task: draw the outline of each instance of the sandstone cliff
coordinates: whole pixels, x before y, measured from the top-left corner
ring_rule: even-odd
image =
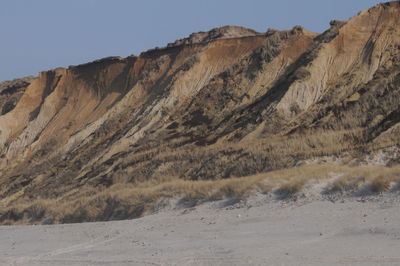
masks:
[[[307,160],[327,156],[334,157],[346,153],[352,160],[380,150],[399,146],[400,114],[400,3],[396,1],[376,6],[362,12],[348,21],[332,21],[329,29],[321,34],[312,33],[299,26],[287,31],[270,30],[263,33],[240,27],[228,26],[194,34],[160,49],[150,50],[139,55],[125,58],[112,57],[81,65],[41,72],[38,77],[0,84],[0,221],[22,218],[9,210],[14,206],[40,199],[68,199],[79,196],[83,188],[94,188],[100,191],[117,185],[175,178],[187,180],[214,179],[245,176],[298,165]],[[389,157],[387,164],[398,164],[398,157]]]

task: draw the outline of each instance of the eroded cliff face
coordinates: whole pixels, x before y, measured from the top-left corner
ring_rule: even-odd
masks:
[[[373,7],[346,21],[332,21],[330,29],[319,35],[308,31],[298,26],[288,31],[269,30],[265,33],[232,26],[195,34],[171,44],[166,48],[150,50],[139,55],[123,58],[107,58],[86,64],[43,72],[36,78],[0,86],[0,200],[6,206],[27,199],[59,197],[84,186],[107,187],[115,184],[173,176],[185,179],[210,179],[243,176],[279,168],[294,166],[307,159],[346,152],[361,154],[383,148],[399,145],[400,95],[400,2],[392,2]]]
[[[0,115],[4,115],[12,110],[18,102],[25,91],[26,87],[30,84],[34,77],[24,77],[26,78],[17,79],[9,81],[1,82],[0,85]]]

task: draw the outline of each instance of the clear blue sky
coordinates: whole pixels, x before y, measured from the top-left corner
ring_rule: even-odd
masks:
[[[287,29],[299,24],[312,31],[321,32],[329,28],[329,21],[333,19],[347,19],[364,9],[383,1],[376,0],[235,0],[92,0],[0,0],[0,81],[30,75],[36,75],[39,71],[83,63],[107,56],[126,56],[139,53],[156,46],[162,46],[179,38],[183,38],[193,32],[208,30],[217,26],[230,25],[238,25],[248,27],[263,32],[268,28]]]

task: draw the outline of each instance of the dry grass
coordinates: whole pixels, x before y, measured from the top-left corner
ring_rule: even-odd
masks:
[[[400,166],[392,167],[366,166],[364,167],[352,167],[340,166],[342,175],[336,179],[327,187],[327,191],[331,192],[335,192],[356,191],[363,187],[367,192],[375,193],[379,193],[387,191],[390,189],[395,189],[395,185],[399,183],[400,179]]]
[[[33,201],[22,201],[18,203],[14,203],[9,207],[3,206],[0,215],[0,220],[2,224],[21,223],[60,223],[115,220],[135,218],[153,212],[170,204],[169,200],[179,199],[183,206],[192,206],[202,202],[227,198],[237,201],[243,200],[256,193],[273,193],[279,196],[278,198],[290,198],[298,194],[314,184],[326,182],[325,191],[330,193],[334,192],[357,191],[368,186],[370,193],[380,193],[394,188],[400,184],[400,167],[355,167],[332,165],[305,165],[300,167],[264,173],[241,178],[235,178],[216,180],[200,180],[196,181],[184,180],[174,177],[167,177],[163,179],[127,184],[116,184],[108,188],[89,188],[73,191],[63,197],[52,199],[44,199]]]

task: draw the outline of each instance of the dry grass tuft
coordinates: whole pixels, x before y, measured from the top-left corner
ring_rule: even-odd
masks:
[[[399,175],[395,172],[391,172],[381,175],[379,175],[373,179],[370,183],[370,188],[373,193],[380,193],[385,192],[396,186],[396,183],[399,184],[400,179]]]
[[[365,178],[361,176],[358,177],[350,175],[344,175],[344,176],[335,180],[329,185],[327,187],[324,192],[333,193],[339,192],[341,193],[350,191],[354,191],[360,188],[361,184],[365,183]]]
[[[287,182],[278,188],[275,192],[281,199],[290,198],[298,195],[302,190],[305,184],[305,180],[303,178],[302,180],[296,181],[295,182],[291,181]]]

